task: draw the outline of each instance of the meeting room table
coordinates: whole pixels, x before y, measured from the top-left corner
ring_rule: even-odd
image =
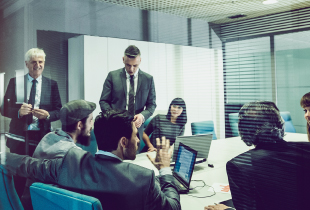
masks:
[[[213,205],[222,201],[231,199],[231,192],[226,193],[218,192],[214,195],[213,190],[209,191],[210,187],[215,183],[219,183],[228,184],[228,178],[226,172],[226,163],[230,160],[236,156],[253,148],[253,146],[249,147],[243,142],[239,136],[224,139],[212,140],[211,146],[209,154],[207,161],[202,163],[196,164],[194,170],[191,183],[191,187],[196,189],[191,190],[186,194],[181,194],[181,206],[183,210],[203,210],[205,206],[209,205]],[[127,161],[141,166],[154,170],[155,174],[158,175],[158,171],[151,163],[148,159],[145,153],[140,153],[134,161]],[[307,134],[293,133],[286,133],[284,139],[284,140],[289,141],[296,141],[307,142]],[[203,187],[203,182],[193,180],[203,180],[207,186]],[[213,168],[208,166],[208,164],[212,164]],[[151,155],[155,155],[154,151]]]

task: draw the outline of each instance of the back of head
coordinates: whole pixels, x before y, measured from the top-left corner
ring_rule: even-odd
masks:
[[[273,102],[265,101],[259,101],[255,102],[251,102],[245,105],[240,109],[239,114],[239,122],[238,126],[240,135],[242,140],[249,146],[258,144],[262,142],[275,142],[283,139],[284,133],[284,121],[281,116],[277,107]]]
[[[170,120],[171,116],[171,106],[173,105],[177,105],[183,108],[183,110],[179,117],[178,117],[176,122],[178,122],[176,123],[182,126],[186,124],[187,122],[187,117],[186,106],[185,101],[181,98],[176,98],[174,99],[173,99],[169,106],[167,115],[167,119]]]
[[[45,60],[46,55],[45,52],[41,49],[37,48],[33,48],[29,50],[28,50],[25,55],[25,61],[28,62],[34,57],[43,57],[44,62]]]
[[[111,110],[104,113],[101,112],[96,118],[94,125],[94,133],[97,141],[98,149],[101,150],[110,152],[117,149],[118,144],[119,140],[123,137],[130,139],[133,131],[132,128],[132,121],[135,118],[126,111]]]
[[[310,107],[310,92],[308,93],[306,93],[302,98],[301,97],[300,104],[302,108],[309,107]],[[310,142],[310,127],[308,123],[307,124],[307,131],[308,139]]]
[[[136,58],[137,56],[141,56],[141,54],[139,48],[134,45],[131,45],[127,47],[124,53],[124,55],[130,58]]]

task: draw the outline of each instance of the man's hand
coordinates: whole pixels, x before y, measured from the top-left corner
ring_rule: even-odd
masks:
[[[32,105],[30,104],[23,104],[20,109],[19,112],[19,116],[20,118],[26,115],[31,114]]]
[[[152,144],[151,147],[150,145],[147,151],[148,152],[158,151],[157,150]]]
[[[33,109],[32,114],[33,112],[33,115],[39,119],[45,119],[49,116],[49,112],[45,111],[47,110],[39,109]]]
[[[211,205],[204,207],[204,210],[224,210],[228,208],[229,208],[229,207],[223,204],[218,204],[216,205]]]
[[[160,139],[158,138],[156,138],[157,150],[155,159],[150,156],[150,154],[147,154],[147,156],[154,166],[159,170],[163,168],[169,167],[170,165],[171,151],[169,152],[170,145],[170,141],[165,139],[165,137],[162,137],[162,143],[160,143]]]
[[[142,114],[138,114],[134,116],[134,120],[136,128],[140,128],[142,124],[143,120],[143,115]]]

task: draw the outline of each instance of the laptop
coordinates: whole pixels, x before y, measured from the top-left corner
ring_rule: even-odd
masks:
[[[202,135],[185,136],[181,136],[177,137],[175,142],[174,145],[174,150],[172,158],[172,162],[175,162],[177,157],[177,150],[178,148],[180,143],[182,143],[197,151],[198,153],[197,157],[198,159],[200,158],[204,160],[205,161],[208,157],[211,145],[212,139],[212,134],[200,134]]]
[[[175,163],[175,165],[173,171],[173,175],[176,179],[175,183],[179,193],[182,194],[187,193],[189,190],[191,178],[193,173],[196,159],[197,155],[197,151],[189,147],[182,143],[180,143],[178,147],[177,156]]]

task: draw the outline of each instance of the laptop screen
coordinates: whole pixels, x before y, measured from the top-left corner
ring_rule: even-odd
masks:
[[[197,155],[197,151],[194,150],[187,146],[182,143],[179,144],[179,145],[176,162],[175,161],[174,171],[173,169],[174,174],[180,178],[185,182],[187,186],[189,186],[192,174],[194,169],[196,157]]]

